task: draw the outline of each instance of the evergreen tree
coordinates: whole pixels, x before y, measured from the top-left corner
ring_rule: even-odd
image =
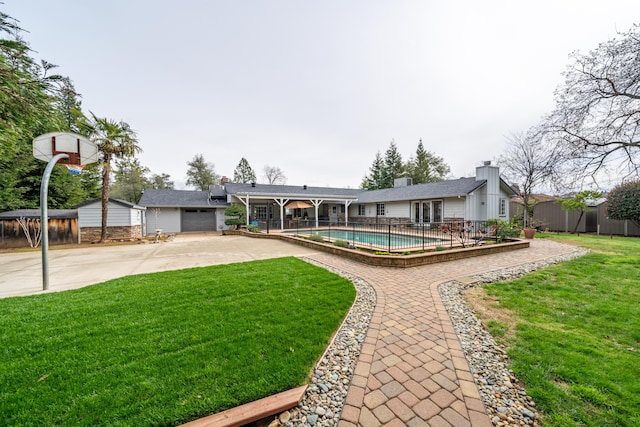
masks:
[[[256,183],[256,175],[246,159],[243,156],[234,171],[233,182],[238,183]]]
[[[110,193],[112,197],[128,201],[137,204],[142,196],[144,189],[153,187],[147,176],[150,172],[148,168],[141,165],[138,159],[132,158],[125,158],[116,162],[116,167],[114,175],[114,181]]]
[[[46,164],[33,157],[31,143],[34,137],[48,132],[70,130],[60,108],[58,84],[64,77],[46,74],[56,66],[43,61],[39,65],[30,55],[31,50],[28,45],[21,37],[23,31],[17,24],[16,20],[4,13],[0,12],[0,154],[0,211],[22,208],[38,208],[40,199],[39,187]],[[56,166],[51,174],[49,201],[52,206],[68,208],[84,197],[84,188],[80,180],[70,178],[69,174],[63,166]]]
[[[205,160],[202,154],[197,154],[193,159],[193,160],[187,163],[188,167],[187,174],[187,185],[192,186],[202,191],[208,191],[210,186],[218,183],[219,179],[218,175],[215,172],[214,165],[206,161]]]
[[[163,173],[159,175],[154,173],[151,178],[151,188],[156,189],[161,189],[174,190],[174,182],[170,178],[170,174]]]
[[[365,176],[361,184],[361,188],[368,190],[375,190],[385,188],[383,185],[384,163],[379,150],[370,168],[369,174]]]
[[[420,184],[441,181],[445,179],[450,172],[450,167],[445,163],[443,159],[430,152],[425,150],[421,139],[420,139],[415,156],[410,159],[405,166],[408,175],[412,180],[412,184]]]
[[[382,188],[393,188],[395,179],[404,176],[405,170],[401,155],[398,150],[394,140],[392,140],[385,154],[384,163],[384,167],[382,177]]]

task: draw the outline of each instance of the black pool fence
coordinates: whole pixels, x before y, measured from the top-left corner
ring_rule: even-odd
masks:
[[[350,247],[366,248],[377,251],[396,252],[409,252],[436,248],[466,247],[480,245],[489,240],[496,240],[495,227],[484,221],[453,221],[433,223],[410,223],[371,224],[354,222],[319,221],[317,225],[315,220],[288,221],[283,231],[279,220],[263,221],[251,221],[264,232],[280,232],[303,237],[317,235],[330,242],[343,241]]]

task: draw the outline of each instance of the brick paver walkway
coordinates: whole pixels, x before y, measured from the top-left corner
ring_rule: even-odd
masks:
[[[463,260],[406,269],[372,267],[327,254],[315,254],[311,258],[362,278],[375,288],[377,295],[377,303],[347,396],[339,427],[412,426],[491,426],[459,341],[437,291],[438,285],[447,281],[548,258],[574,251],[573,247],[545,240],[532,240],[530,248],[507,253],[490,255]]]

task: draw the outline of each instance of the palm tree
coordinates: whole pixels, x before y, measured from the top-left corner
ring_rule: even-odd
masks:
[[[108,203],[111,169],[111,163],[113,159],[132,157],[137,153],[142,151],[138,145],[137,134],[128,124],[122,121],[118,122],[104,118],[97,117],[94,113],[90,112],[91,118],[82,117],[79,122],[79,130],[97,144],[98,150],[102,155],[102,217],[100,242],[105,242],[107,235],[107,225]]]

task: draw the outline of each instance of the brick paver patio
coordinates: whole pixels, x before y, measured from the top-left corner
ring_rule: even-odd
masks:
[[[362,278],[375,288],[377,295],[377,303],[349,390],[339,427],[412,426],[472,426],[487,427],[491,425],[455,331],[438,293],[437,286],[444,282],[543,259],[574,251],[573,247],[545,240],[532,240],[530,248],[508,253],[496,254],[426,266],[404,269],[372,267],[320,252],[311,256],[315,260]]]

